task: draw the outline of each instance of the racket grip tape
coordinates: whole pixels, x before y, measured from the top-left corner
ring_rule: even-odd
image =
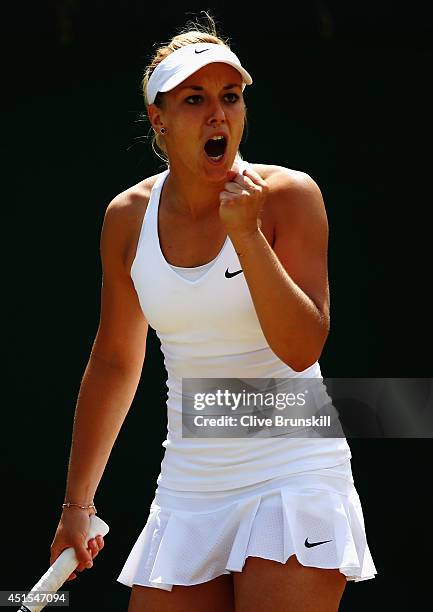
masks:
[[[63,551],[37,583],[36,583],[29,593],[48,592],[56,593],[79,564],[74,547],[69,547]],[[96,515],[90,515],[90,524],[88,533],[86,537],[86,544],[97,535],[105,536],[109,532],[109,527],[101,518]],[[40,612],[49,602],[33,602],[21,606],[18,612]]]

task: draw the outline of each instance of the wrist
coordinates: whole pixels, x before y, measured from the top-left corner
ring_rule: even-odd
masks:
[[[62,516],[72,515],[77,514],[81,514],[89,517],[97,514],[96,508],[94,509],[84,509],[77,507],[66,507],[62,508]]]
[[[237,235],[230,238],[238,256],[239,257],[244,257],[250,249],[254,247],[260,237],[262,233],[260,227],[257,227],[255,230]]]
[[[62,505],[63,511],[67,510],[68,511],[72,510],[74,511],[85,512],[89,515],[97,513],[96,507],[93,501],[87,504],[76,503],[74,502],[65,501]]]

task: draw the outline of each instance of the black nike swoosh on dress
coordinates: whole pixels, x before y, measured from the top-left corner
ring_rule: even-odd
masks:
[[[229,272],[228,267],[225,272],[225,277],[227,278],[231,278],[237,275],[238,274],[242,273],[243,271],[242,269],[234,272]]]
[[[306,538],[304,543],[305,547],[309,548],[313,547],[326,543],[331,542],[332,540],[316,542],[312,543],[308,542],[308,538]]]

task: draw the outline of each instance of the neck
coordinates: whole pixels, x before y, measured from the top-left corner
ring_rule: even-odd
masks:
[[[175,166],[170,165],[170,171],[165,183],[165,191],[166,201],[170,210],[177,213],[196,219],[207,217],[213,213],[218,213],[220,204],[219,195],[224,188],[226,177],[219,181],[211,181],[196,173],[190,173],[187,169],[182,168],[181,172],[177,171]]]

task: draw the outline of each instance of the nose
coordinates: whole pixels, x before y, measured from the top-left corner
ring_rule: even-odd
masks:
[[[223,106],[219,100],[212,102],[209,114],[208,121],[209,125],[214,125],[219,124],[225,122],[226,117]]]

